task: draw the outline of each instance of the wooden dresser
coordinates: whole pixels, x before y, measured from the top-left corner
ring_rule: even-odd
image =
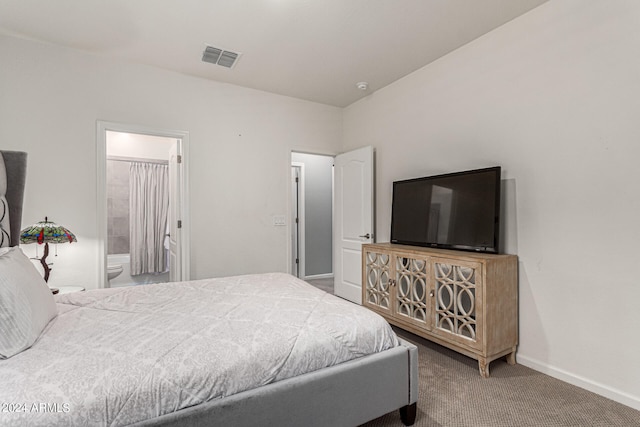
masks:
[[[382,315],[392,324],[478,360],[480,374],[485,378],[489,376],[489,362],[505,355],[508,363],[515,364],[515,355],[518,338],[517,256],[487,254],[380,243],[363,245],[362,256],[363,260],[362,301],[364,306]]]

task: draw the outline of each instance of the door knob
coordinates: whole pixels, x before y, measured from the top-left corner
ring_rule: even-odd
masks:
[[[367,239],[370,239],[371,237],[370,233],[366,233],[365,235],[360,235],[359,237]]]

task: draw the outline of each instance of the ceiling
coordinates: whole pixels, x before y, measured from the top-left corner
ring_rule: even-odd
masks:
[[[145,64],[190,75],[331,105],[344,107],[410,73],[543,3],[548,0],[179,0],[0,0],[0,33],[66,46],[102,55]],[[209,45],[242,54],[231,69],[201,61],[203,50]],[[368,90],[362,91],[355,84],[368,81]]]

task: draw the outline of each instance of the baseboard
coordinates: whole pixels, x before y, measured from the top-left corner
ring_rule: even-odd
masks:
[[[325,279],[333,278],[334,277],[333,273],[328,273],[324,274],[310,275],[305,276],[303,280]]]
[[[621,391],[574,374],[527,357],[517,354],[517,363],[542,373],[597,394],[617,402],[640,411],[640,398]]]

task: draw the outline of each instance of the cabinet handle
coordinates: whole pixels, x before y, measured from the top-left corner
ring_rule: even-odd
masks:
[[[434,292],[432,289],[429,294],[430,297],[434,297]]]

